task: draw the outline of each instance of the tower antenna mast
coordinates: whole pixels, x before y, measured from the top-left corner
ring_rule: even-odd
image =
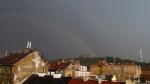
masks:
[[[142,51],[140,48],[140,62],[143,62],[143,58]]]

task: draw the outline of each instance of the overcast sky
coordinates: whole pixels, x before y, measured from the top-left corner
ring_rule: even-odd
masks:
[[[100,56],[115,56],[122,57],[126,58],[139,59],[139,50],[141,47],[144,59],[144,60],[149,61],[150,59],[149,54],[150,56],[150,4],[150,0],[11,0],[9,1],[5,0],[1,0],[0,3],[0,53],[3,54],[5,50],[12,51],[21,49],[26,47],[26,43],[28,40],[32,41],[32,48],[38,48],[44,53],[46,57],[50,59],[70,57],[78,56],[82,54],[89,54],[93,56],[95,55]]]

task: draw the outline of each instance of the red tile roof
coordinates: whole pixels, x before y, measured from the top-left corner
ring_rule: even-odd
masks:
[[[63,62],[65,63],[61,63],[58,65],[58,69],[64,69],[68,67],[71,63],[69,62]]]
[[[83,84],[83,81],[79,79],[72,79],[67,83],[70,84]]]
[[[21,51],[13,53],[12,53],[7,56],[0,58],[0,65],[12,65],[17,62],[21,59],[27,56],[28,55],[34,51],[30,49],[24,49],[24,50],[20,52]]]
[[[98,84],[98,81],[93,80],[90,80],[83,82],[83,84]]]
[[[57,70],[58,64],[56,63],[49,63],[49,71],[56,71]]]
[[[96,64],[101,67],[102,66],[106,64],[106,62],[102,61],[101,61],[98,63]]]
[[[150,71],[150,67],[141,67],[141,70],[144,71]]]
[[[125,82],[112,82],[106,81],[102,81],[102,83],[100,84],[125,84]]]
[[[150,74],[142,74],[144,78],[146,81],[150,81]]]
[[[84,81],[80,79],[72,79],[67,83],[70,84],[98,84],[98,81],[92,80]]]
[[[59,69],[64,69],[68,67],[71,63],[69,62],[65,62],[63,63],[58,64],[56,63],[49,63],[49,71],[55,71]]]

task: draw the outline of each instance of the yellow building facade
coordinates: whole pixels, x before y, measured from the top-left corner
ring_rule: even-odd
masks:
[[[47,73],[48,71],[47,61],[41,57],[38,50],[34,50],[26,49],[21,52],[18,52],[2,58],[0,60],[0,84],[20,84],[29,77],[33,74],[38,73]]]

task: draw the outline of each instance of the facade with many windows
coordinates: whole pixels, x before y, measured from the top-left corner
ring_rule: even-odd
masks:
[[[0,58],[0,84],[20,84],[29,77],[33,74],[38,73],[47,73],[48,71],[47,61],[43,58],[40,55],[38,50],[24,49],[24,50],[16,52],[4,57]]]

